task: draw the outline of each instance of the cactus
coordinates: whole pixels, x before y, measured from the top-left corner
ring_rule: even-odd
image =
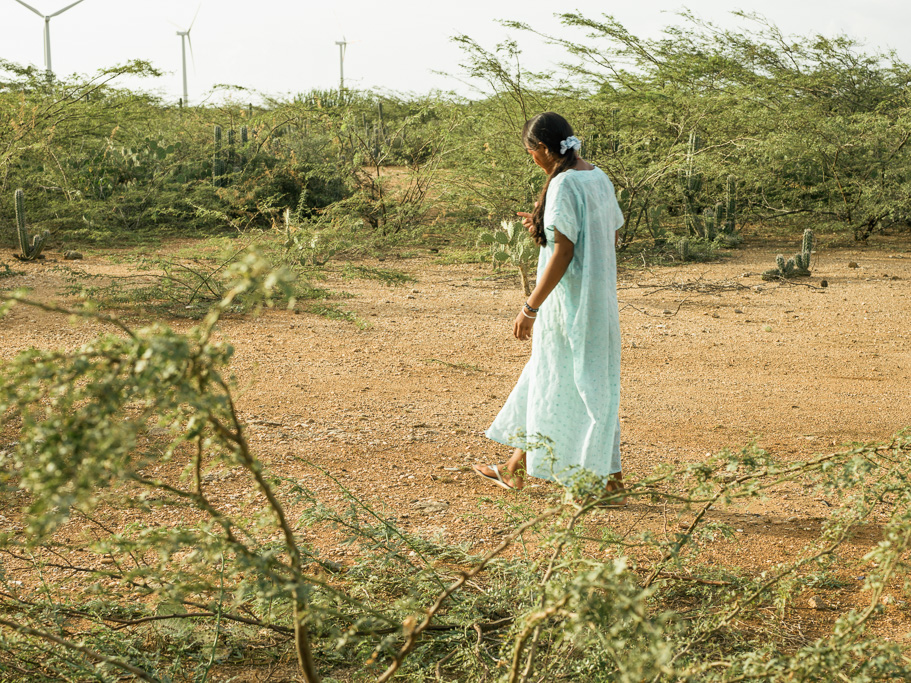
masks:
[[[248,130],[248,126],[241,126],[241,144],[244,145],[248,144],[249,139]]]
[[[662,246],[666,243],[667,233],[661,223],[661,218],[667,208],[664,206],[659,206],[652,209],[646,209],[645,214],[645,218],[646,226],[656,246]]]
[[[813,231],[809,228],[804,231],[802,243],[802,250],[789,259],[785,260],[784,256],[780,254],[776,257],[776,267],[765,271],[762,275],[763,280],[772,280],[778,278],[805,277],[810,275],[810,265],[814,240]]]
[[[691,254],[690,249],[690,240],[686,237],[681,237],[676,244],[676,250],[679,256],[682,261],[686,261],[690,258]]]
[[[727,179],[726,188],[726,197],[725,220],[723,232],[730,235],[736,231],[736,180],[733,175],[729,175]]]
[[[696,198],[703,185],[703,175],[695,171],[694,164],[695,155],[701,147],[701,140],[695,132],[690,132],[686,161],[686,168],[678,170],[678,180],[684,197],[684,221],[689,234],[695,236],[705,236],[704,227],[698,218],[699,208]]]
[[[42,258],[41,253],[46,243],[49,233],[48,231],[44,231],[41,236],[35,235],[30,244],[25,218],[24,197],[24,191],[18,188],[15,192],[15,214],[16,218],[19,243],[22,254],[16,255],[19,260],[26,261],[31,261]]]
[[[611,152],[615,154],[619,152],[620,146],[619,117],[619,110],[615,108],[612,109],[610,114],[611,124],[611,132],[608,139],[608,147]]]
[[[214,145],[215,147],[213,161],[213,183],[216,187],[220,187],[224,186],[224,175],[226,171],[226,165],[222,157],[221,151],[222,135],[222,129],[220,125],[214,125]]]
[[[504,220],[501,224],[500,229],[492,233],[482,234],[481,241],[491,246],[493,264],[510,262],[519,272],[526,297],[532,292],[530,273],[530,268],[538,250],[532,245],[527,237],[527,233],[520,223]]]
[[[814,233],[813,233],[812,229],[808,228],[804,231],[802,243],[802,247],[801,251],[808,256],[811,254],[815,243]]]

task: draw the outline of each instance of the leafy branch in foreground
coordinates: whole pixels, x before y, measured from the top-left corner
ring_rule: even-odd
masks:
[[[285,479],[268,470],[253,452],[224,374],[233,349],[211,338],[219,317],[243,295],[263,304],[290,283],[258,256],[247,254],[230,267],[236,281],[205,319],[184,335],[160,326],[134,330],[114,318],[78,310],[118,330],[74,351],[26,351],[0,367],[0,418],[4,436],[16,432],[17,444],[0,448],[0,488],[4,499],[22,501],[15,525],[0,531],[0,675],[6,680],[116,680],[126,674],[147,680],[204,679],[237,663],[273,665],[292,655],[306,681],[332,674],[354,681],[495,680],[698,681],[789,680],[826,681],[838,672],[851,680],[900,679],[911,673],[908,659],[898,646],[866,633],[865,626],[882,612],[881,596],[906,577],[906,558],[911,545],[911,437],[902,433],[889,443],[863,445],[801,463],[780,463],[755,447],[720,455],[682,469],[663,468],[628,488],[631,505],[654,506],[677,518],[671,533],[639,528],[622,534],[601,516],[605,482],[581,475],[567,479],[563,495],[539,512],[517,498],[505,505],[502,538],[482,553],[402,530],[382,504],[357,497],[336,479],[343,506],[325,504],[299,477]],[[796,479],[841,503],[816,537],[785,561],[763,569],[713,567],[702,557],[709,537],[732,532],[714,518],[715,512]],[[884,520],[882,539],[863,560],[867,605],[843,615],[816,639],[789,637],[783,624],[795,600],[809,587],[829,582],[844,541],[873,520]],[[340,537],[358,552],[352,565],[337,564],[311,539]],[[53,306],[17,299],[16,305]]]

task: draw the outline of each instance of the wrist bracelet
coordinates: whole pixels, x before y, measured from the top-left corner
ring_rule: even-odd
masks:
[[[540,307],[538,308],[534,308],[529,305],[527,301],[526,301],[524,305],[524,308],[533,313],[537,313],[539,311]]]
[[[526,318],[533,319],[533,320],[538,316],[534,315],[535,316],[529,315],[527,314],[523,308],[522,313]]]

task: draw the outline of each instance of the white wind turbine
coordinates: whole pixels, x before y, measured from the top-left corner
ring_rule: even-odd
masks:
[[[191,57],[195,66],[195,56],[193,55],[192,42],[190,37],[190,33],[200,10],[201,6],[199,6],[189,27],[186,31],[177,31],[177,35],[181,37],[182,55],[183,98],[184,105],[188,105],[188,88],[187,73],[186,52],[187,44],[189,44]]]
[[[78,0],[58,11],[49,15],[44,15],[39,11],[21,0],[15,0],[17,2],[44,19],[45,24],[44,37],[44,53],[45,69],[49,79],[53,77],[51,58],[51,50],[50,33],[49,29],[50,19],[63,13],[84,1]]]

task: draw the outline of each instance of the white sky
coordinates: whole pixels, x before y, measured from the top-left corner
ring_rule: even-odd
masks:
[[[344,36],[349,42],[345,62],[346,86],[361,89],[374,88],[412,94],[440,90],[469,91],[457,81],[432,72],[458,73],[462,52],[448,39],[463,32],[489,48],[511,34],[496,22],[503,19],[523,21],[546,33],[564,32],[553,13],[576,10],[593,18],[610,12],[637,36],[656,37],[664,26],[679,21],[673,13],[685,6],[703,18],[727,27],[739,23],[729,10],[759,11],[788,34],[845,33],[865,43],[870,50],[895,48],[904,61],[911,62],[908,28],[911,24],[911,3],[906,0],[770,0],[740,4],[716,0],[641,0],[619,4],[587,0],[565,5],[524,0],[463,0],[449,3],[430,0],[324,0],[319,4],[286,0],[88,0],[51,20],[52,61],[56,74],[88,73],[135,58],[146,59],[165,72],[163,78],[122,85],[139,86],[175,101],[181,94],[180,39],[172,22],[186,29],[200,7],[192,34],[196,68],[189,64],[190,102],[198,102],[216,83],[237,85],[279,97],[316,88],[336,88],[339,76],[339,48],[334,44]],[[43,67],[43,20],[13,0],[0,0],[0,58]],[[544,70],[563,56],[530,35],[517,34],[530,67]],[[56,12],[74,0],[25,0],[44,14]]]

